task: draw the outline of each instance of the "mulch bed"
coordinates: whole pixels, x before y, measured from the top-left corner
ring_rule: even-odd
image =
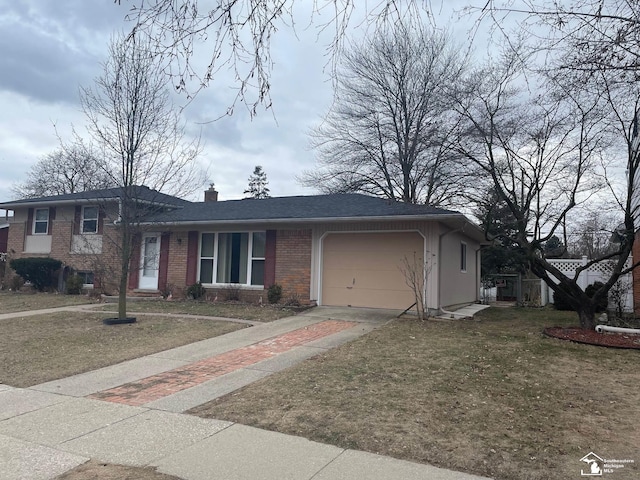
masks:
[[[631,334],[609,333],[599,333],[594,330],[584,329],[577,327],[548,327],[543,330],[543,333],[548,336],[564,340],[569,340],[574,342],[606,347],[621,348],[640,349],[640,335]]]

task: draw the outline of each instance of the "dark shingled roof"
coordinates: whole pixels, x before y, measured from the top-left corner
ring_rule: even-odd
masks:
[[[180,209],[160,214],[148,219],[149,223],[196,223],[233,221],[290,220],[325,219],[380,217],[411,216],[462,215],[458,212],[421,205],[407,204],[360,194],[332,194],[328,195],[278,197],[263,199],[250,199],[192,203]]]
[[[0,203],[0,208],[11,209],[15,207],[22,207],[32,205],[36,205],[68,203],[75,203],[82,204],[99,201],[103,201],[115,200],[122,197],[124,192],[122,187],[59,195],[43,197],[22,199],[3,203]],[[169,206],[180,207],[191,204],[191,202],[153,190],[145,186],[130,186],[130,197],[140,201]]]

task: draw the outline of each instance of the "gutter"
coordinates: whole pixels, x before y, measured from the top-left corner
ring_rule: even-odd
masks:
[[[395,220],[402,221],[412,220],[427,221],[463,220],[465,224],[475,228],[480,233],[482,232],[480,228],[475,226],[462,214],[424,214],[420,215],[387,215],[365,216],[335,217],[304,217],[298,218],[286,217],[266,219],[262,218],[228,219],[194,220],[156,221],[141,222],[142,225],[178,226],[201,225],[221,225],[255,223],[269,224],[284,223],[317,223],[340,222],[377,221],[391,221]]]
[[[69,205],[91,204],[98,202],[119,202],[122,200],[117,197],[97,197],[93,198],[79,199],[72,200],[50,201],[39,202],[37,201],[32,202],[10,203],[0,204],[0,209],[9,210],[15,210],[15,208],[48,206]],[[137,199],[136,201],[140,203],[166,207],[183,208],[188,205],[178,205],[167,203],[154,202],[149,200]]]

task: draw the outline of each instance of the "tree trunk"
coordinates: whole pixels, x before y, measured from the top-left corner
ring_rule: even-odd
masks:
[[[127,285],[129,269],[130,255],[130,235],[128,231],[128,227],[124,226],[122,233],[121,254],[121,267],[119,283],[118,312],[118,319],[125,319],[127,316],[126,310],[127,296]]]
[[[593,305],[581,305],[581,307],[577,309],[577,313],[579,318],[580,326],[581,328],[586,329],[594,330],[596,325],[595,309]]]

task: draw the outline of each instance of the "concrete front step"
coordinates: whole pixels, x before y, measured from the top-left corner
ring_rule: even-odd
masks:
[[[134,301],[159,300],[163,300],[162,293],[158,290],[135,290],[127,295],[127,301]],[[119,299],[118,295],[102,295],[102,298],[105,303],[118,303]]]

